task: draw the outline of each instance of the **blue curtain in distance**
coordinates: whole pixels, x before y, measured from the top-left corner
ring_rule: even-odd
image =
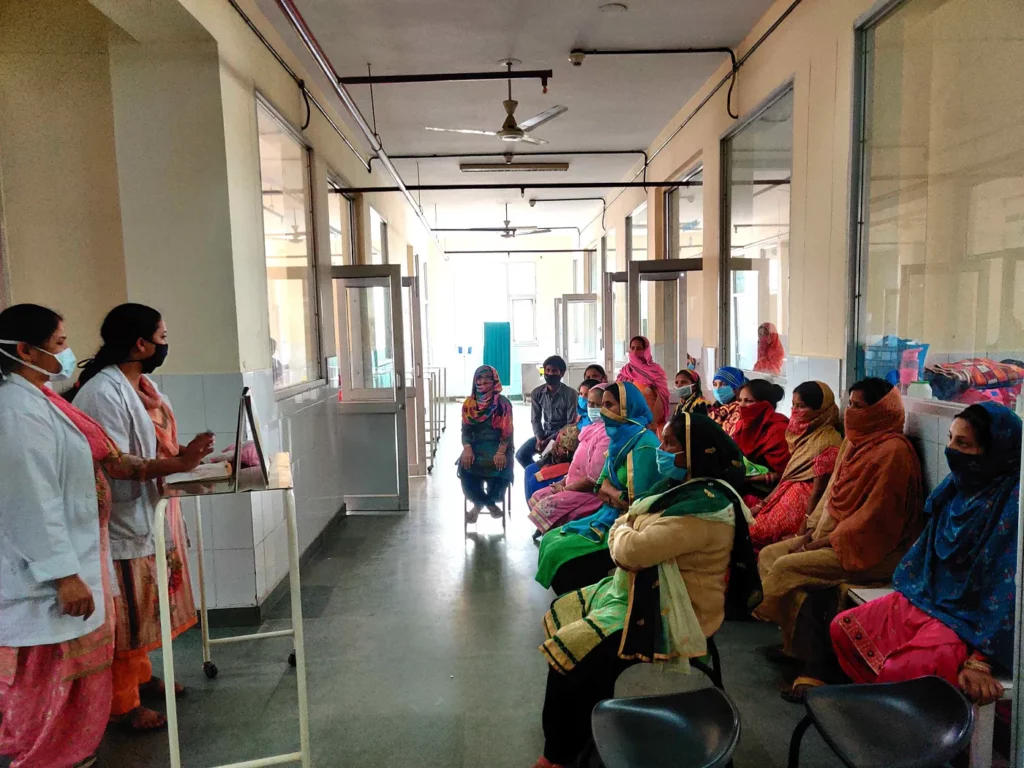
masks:
[[[498,372],[501,381],[507,388],[511,383],[511,362],[510,358],[511,346],[511,327],[509,322],[485,322],[484,327],[483,363],[494,367]]]

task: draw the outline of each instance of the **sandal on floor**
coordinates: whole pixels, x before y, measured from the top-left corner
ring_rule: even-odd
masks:
[[[806,691],[811,688],[825,686],[824,682],[815,678],[804,676],[799,676],[794,681],[791,686],[784,688],[780,691],[781,698],[788,702],[798,704],[803,704]]]
[[[111,717],[111,722],[123,726],[129,730],[137,732],[145,732],[165,729],[167,725],[167,719],[163,714],[157,711],[140,706],[123,715]]]
[[[794,664],[802,662],[799,658],[790,655],[783,650],[783,646],[780,644],[764,647],[762,650],[764,656],[769,662],[786,665]]]
[[[139,685],[140,698],[163,699],[165,696],[165,685],[163,680],[159,677],[153,676],[150,680]],[[184,686],[175,683],[175,699],[181,698],[187,694],[187,690]]]
[[[492,518],[497,519],[501,519],[504,515],[504,513],[497,505],[491,504],[486,506]]]
[[[466,520],[467,524],[471,525],[476,523],[479,515],[482,510],[482,505],[475,505],[465,513]]]

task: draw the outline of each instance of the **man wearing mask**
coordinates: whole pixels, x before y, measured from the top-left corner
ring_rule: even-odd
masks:
[[[563,358],[557,355],[547,358],[544,362],[544,373],[545,383],[531,392],[533,438],[527,440],[517,451],[516,459],[524,469],[534,462],[535,455],[541,453],[550,440],[566,425],[574,422],[576,418],[577,391],[562,382],[567,366]]]

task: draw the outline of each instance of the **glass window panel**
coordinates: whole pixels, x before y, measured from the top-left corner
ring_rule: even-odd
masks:
[[[628,349],[628,291],[626,282],[613,282],[612,287],[612,309],[613,325],[611,339],[613,351],[613,364],[616,371],[626,362]]]
[[[698,186],[680,188],[675,192],[676,202],[678,209],[678,236],[677,245],[679,258],[700,258],[703,252],[703,186]],[[689,176],[687,180],[698,182],[703,182],[703,170],[701,169]]]
[[[605,267],[608,272],[622,271],[625,265],[619,263],[616,248],[616,231],[613,229],[608,231],[604,237],[605,252],[606,256],[605,261]]]
[[[723,211],[723,227],[727,244],[726,259],[727,278],[724,283],[727,294],[729,364],[748,370],[757,362],[757,328],[761,323],[770,322],[776,326],[784,344],[788,341],[788,260],[790,229],[790,179],[792,172],[793,137],[793,91],[789,90],[725,142],[725,160],[728,180],[726,205]]]
[[[389,288],[385,280],[375,286],[366,281],[335,280],[336,312],[344,314],[348,331],[349,375],[345,381],[349,389],[390,389],[394,387],[393,331]]]
[[[258,102],[257,109],[266,265],[268,281],[268,300],[272,366],[275,388],[281,388],[320,378],[319,342],[313,237],[308,151],[265,105]]]
[[[1020,388],[1015,369],[998,369],[999,363],[1018,364],[1024,357],[1024,153],[1024,38],[1006,35],[1006,30],[1024,28],[1024,5],[1018,2],[973,3],[965,0],[904,3],[862,35],[865,70],[861,172],[862,228],[858,239],[860,275],[857,375],[884,376],[910,394],[965,404],[987,397],[1011,405]],[[984,376],[984,369],[999,371],[986,382],[934,367],[950,364]],[[920,379],[930,386],[909,387]]]
[[[532,262],[510,262],[508,266],[508,290],[510,296],[534,296],[536,292],[536,265]]]
[[[372,206],[369,208],[370,214],[371,253],[370,264],[381,264],[386,263],[386,224],[383,219]]]
[[[632,261],[648,260],[648,252],[647,203],[645,201],[633,211],[629,217],[630,223],[629,231],[630,239],[630,257]]]
[[[343,266],[353,264],[353,245],[352,228],[354,205],[352,200],[342,193],[338,193],[339,186],[328,178],[328,201],[329,235],[332,266]]]
[[[530,343],[536,341],[535,317],[535,300],[531,298],[512,299],[512,330],[514,343]]]

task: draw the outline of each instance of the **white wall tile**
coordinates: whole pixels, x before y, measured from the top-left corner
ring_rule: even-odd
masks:
[[[203,377],[199,375],[168,374],[163,376],[161,390],[171,403],[180,433],[193,435],[201,433],[207,429],[203,383]]]
[[[288,571],[287,538],[285,526],[281,525],[269,534],[265,540],[266,580],[266,588],[271,591],[281,580]]]
[[[257,544],[263,541],[265,534],[263,528],[263,505],[266,494],[260,493],[253,493],[248,495],[251,506],[252,532],[252,541]],[[257,562],[258,566],[258,571],[260,562],[258,558]]]
[[[204,555],[204,579],[207,604],[207,608],[216,607],[215,582],[215,568],[213,550],[205,550]],[[196,548],[191,548],[189,552],[189,566],[195,604],[198,610],[200,605],[199,592],[200,583]]]
[[[910,411],[906,415],[905,433],[911,437],[916,437],[923,441],[931,443],[939,442],[939,417],[935,415]]]
[[[203,504],[209,505],[213,531],[212,545],[215,550],[229,550],[248,549],[251,554],[254,544],[252,514],[250,494],[216,496]]]
[[[238,373],[226,373],[224,374],[203,374],[202,379],[205,402],[205,414],[208,428],[215,432],[236,432],[237,426],[239,400],[242,389],[242,375]]]
[[[255,559],[254,550],[251,546],[249,550],[220,550],[213,552],[216,563],[216,592],[218,608],[249,606],[256,605]]]
[[[257,600],[261,600],[267,595],[266,580],[265,544],[262,541],[255,546],[255,572],[256,594]]]

